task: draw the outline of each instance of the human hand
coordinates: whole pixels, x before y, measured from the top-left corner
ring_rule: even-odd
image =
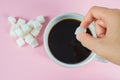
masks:
[[[80,41],[83,45],[84,46],[96,53],[96,54],[101,56],[114,63],[118,65],[120,65],[120,10],[116,9],[111,9],[100,7],[92,7],[88,12],[83,21],[82,21],[80,26],[82,26],[84,28],[88,28],[89,24],[92,24],[90,23],[94,22],[94,25],[96,30],[97,38],[95,38],[92,36],[86,33],[83,33],[77,34],[76,38]]]

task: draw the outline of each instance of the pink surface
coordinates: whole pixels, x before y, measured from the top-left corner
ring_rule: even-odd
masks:
[[[120,80],[120,66],[115,65],[110,63],[105,64],[94,60],[89,63],[88,64],[81,67],[75,68],[67,68],[60,66],[56,64],[50,59],[49,58],[44,49],[43,40],[43,33],[47,23],[54,17],[59,14],[69,12],[73,12],[80,13],[84,15],[86,14],[90,7],[95,5],[113,8],[120,8],[120,1],[110,0],[0,0],[0,80]],[[10,29],[10,25],[8,21],[7,22],[7,17],[11,15],[12,16],[25,18],[28,19],[35,19],[37,15],[42,15],[46,16],[47,21],[43,28],[41,33],[39,37],[40,37],[39,42],[40,40],[40,46],[36,48],[31,48],[30,46],[26,46],[22,48],[18,47],[16,43],[15,44],[15,39],[10,37],[9,33]]]

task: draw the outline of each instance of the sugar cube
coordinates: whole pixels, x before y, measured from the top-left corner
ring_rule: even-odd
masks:
[[[22,25],[21,27],[22,31],[26,34],[30,32],[32,29],[32,28],[25,24],[26,25]]]
[[[28,34],[23,38],[25,38],[25,42],[29,44],[33,43],[36,39],[30,34]]]
[[[31,43],[31,46],[34,48],[38,46],[39,44],[36,39],[35,41]]]
[[[10,36],[15,37],[17,36],[15,32],[16,31],[11,30],[10,32]]]
[[[21,26],[25,24],[25,20],[20,18],[19,18],[17,22],[17,25]]]
[[[40,31],[41,28],[39,27],[40,28],[33,29],[31,32],[31,34],[35,37],[37,37],[39,35]]]
[[[16,22],[16,21],[15,17],[10,16],[9,15],[8,20],[11,24],[15,24]]]
[[[19,37],[23,37],[24,35],[23,31],[19,28],[18,27],[15,31],[15,32],[18,38]]]
[[[15,29],[19,28],[19,26],[15,24],[12,24],[11,29],[13,30],[17,30]]]
[[[33,20],[29,20],[27,23],[28,26],[33,27],[33,23],[34,21]]]
[[[42,27],[42,26],[38,21],[34,21],[33,24],[34,29],[35,28]]]
[[[16,43],[19,45],[17,46],[21,46],[20,47],[25,45],[25,42],[23,38],[20,38],[16,40]]]
[[[39,35],[40,31],[36,29],[33,29],[31,32],[31,34],[35,37],[37,37]]]
[[[75,30],[75,35],[76,35],[82,32],[86,32],[86,29],[85,29],[80,26]]]
[[[36,20],[40,22],[40,23],[44,23],[45,21],[45,20],[44,16],[37,16]]]
[[[10,32],[10,36],[15,37],[17,36],[15,30],[20,26],[15,25],[17,24],[12,24],[12,26]]]

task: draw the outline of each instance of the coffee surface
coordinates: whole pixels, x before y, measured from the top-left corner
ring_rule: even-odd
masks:
[[[48,42],[49,40],[49,45],[50,51],[51,51],[53,56],[60,61],[68,64],[73,64],[78,63],[84,60],[90,55],[91,51],[84,47],[82,45],[79,41],[77,41],[75,33],[74,35],[75,31],[80,24],[81,22],[77,20],[71,19],[66,19],[64,20],[63,20],[54,25],[50,32]],[[87,33],[91,34],[88,28]]]

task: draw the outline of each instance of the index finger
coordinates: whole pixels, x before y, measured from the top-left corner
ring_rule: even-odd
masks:
[[[82,28],[87,28],[93,21],[98,20],[96,19],[103,20],[104,21],[107,16],[108,12],[109,14],[109,9],[108,8],[93,6],[95,7],[93,7],[89,10],[87,14],[84,18],[83,21],[82,21],[80,26],[84,27]]]

